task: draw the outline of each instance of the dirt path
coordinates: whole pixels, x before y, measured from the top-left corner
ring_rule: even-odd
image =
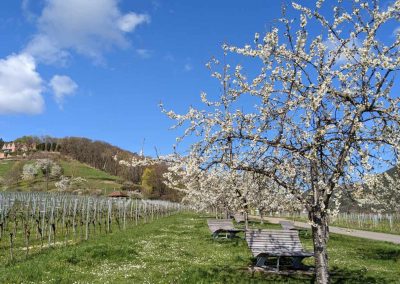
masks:
[[[359,230],[330,226],[329,229],[330,232],[333,233],[368,239],[382,241],[390,242],[396,244],[400,244],[400,235],[396,235],[383,233],[379,233],[375,232]],[[282,220],[288,220],[284,218],[270,217],[264,217],[264,220],[274,224],[278,224]],[[303,222],[294,221],[294,226],[302,228],[310,229],[310,224]],[[249,216],[249,218],[260,219],[260,216]]]

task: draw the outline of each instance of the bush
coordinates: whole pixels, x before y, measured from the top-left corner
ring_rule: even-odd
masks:
[[[53,165],[51,167],[50,171],[50,175],[52,178],[56,178],[60,177],[63,173],[63,170],[61,166],[57,164],[53,163]]]
[[[25,164],[23,167],[22,174],[21,176],[23,180],[31,180],[35,178],[38,174],[38,171],[39,169],[36,164]]]
[[[126,181],[122,184],[121,189],[121,190],[126,191],[132,191],[136,189],[136,187],[134,183],[130,181]]]

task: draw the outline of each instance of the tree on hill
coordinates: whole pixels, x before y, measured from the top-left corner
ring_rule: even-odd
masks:
[[[37,136],[22,136],[22,137],[15,139],[14,142],[18,144],[24,144],[28,146],[33,146],[31,145],[37,144],[41,142],[41,139]]]
[[[183,164],[183,168],[198,168],[208,172],[218,165],[222,165],[228,170],[253,172],[271,179],[298,199],[308,211],[311,223],[316,267],[316,279],[318,283],[329,283],[327,243],[329,236],[328,217],[332,210],[330,200],[334,193],[339,196],[350,185],[360,184],[366,174],[391,164],[396,164],[400,146],[400,121],[399,98],[391,93],[400,65],[400,31],[394,37],[382,37],[394,31],[400,20],[400,0],[381,6],[379,1],[338,1],[331,14],[326,13],[323,0],[317,0],[315,7],[310,8],[294,3],[292,5],[300,20],[294,22],[285,12],[279,23],[262,37],[256,34],[255,44],[239,47],[224,45],[225,55],[233,53],[235,59],[242,56],[244,62],[258,60],[255,66],[261,66],[256,76],[247,76],[239,64],[232,69],[228,64],[214,71],[221,63],[214,59],[209,66],[213,71],[212,75],[219,80],[222,92],[214,102],[203,93],[202,100],[206,105],[205,109],[190,108],[188,113],[179,115],[171,111],[165,111],[179,126],[187,125],[184,137],[191,135],[197,138]]]
[[[141,179],[142,191],[143,195],[147,198],[154,198],[167,199],[173,201],[179,201],[181,198],[181,194],[179,194],[179,191],[168,186],[165,181],[166,181],[164,174],[168,171],[166,164],[162,163],[158,163],[160,164],[155,164],[145,168]]]
[[[142,192],[144,195],[147,198],[152,196],[153,192],[157,186],[157,177],[154,169],[148,168],[147,168],[143,171],[142,178],[142,188],[143,188]]]

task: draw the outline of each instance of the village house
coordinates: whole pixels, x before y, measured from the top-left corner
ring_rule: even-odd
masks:
[[[1,159],[7,158],[8,155],[15,152],[20,151],[24,153],[24,154],[29,151],[31,150],[35,150],[36,148],[36,144],[34,143],[30,145],[25,144],[21,143],[10,142],[8,143],[4,143],[4,144],[0,151],[0,159]]]
[[[2,151],[5,153],[12,153],[16,151],[16,146],[14,142],[9,142],[11,143],[5,143],[2,148]]]

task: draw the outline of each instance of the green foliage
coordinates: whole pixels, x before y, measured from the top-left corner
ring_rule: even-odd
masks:
[[[122,184],[121,189],[121,190],[128,191],[133,191],[137,189],[138,187],[133,182],[129,181],[126,181]]]
[[[166,165],[157,165],[152,167],[146,168],[144,169],[143,174],[141,178],[142,184],[141,182],[142,187],[141,191],[146,198],[162,199],[167,200],[178,202],[182,199],[182,194],[174,189],[168,188],[164,182],[163,174],[167,171]]]
[[[143,172],[142,179],[141,177],[142,183],[142,193],[143,193],[145,197],[150,197],[156,187],[157,183],[157,177],[154,169],[150,168],[146,168]]]
[[[5,173],[4,178],[7,182],[7,184],[11,184],[15,182],[20,180],[22,174],[24,163],[20,161],[17,161],[13,163],[10,169]]]
[[[249,272],[248,268],[254,261],[245,241],[241,239],[212,241],[206,223],[206,219],[193,214],[178,214],[134,227],[107,235],[95,236],[90,241],[55,249],[45,249],[40,253],[14,263],[8,263],[6,259],[0,260],[0,283],[38,282],[55,283],[103,283],[107,282],[116,283],[313,283],[313,277],[301,274],[283,275],[256,273]],[[332,283],[397,283],[400,270],[400,247],[392,244],[331,234],[329,249],[331,263]],[[301,240],[307,249],[312,248],[312,241],[309,233],[301,235]],[[252,226],[259,227],[254,222]]]
[[[42,140],[39,137],[35,136],[23,136],[19,138],[18,138],[13,142],[18,143],[30,145],[35,143],[36,144],[40,142]]]

